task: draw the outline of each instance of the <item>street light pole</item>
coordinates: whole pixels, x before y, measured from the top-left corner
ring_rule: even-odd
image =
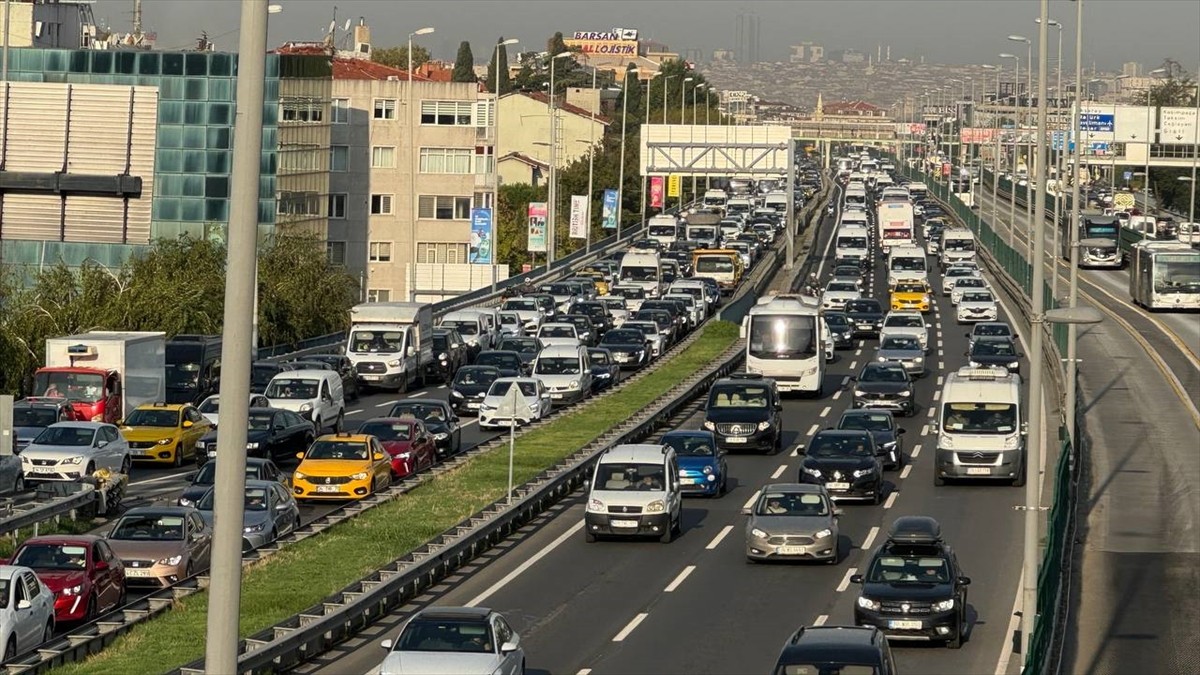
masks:
[[[621,231],[623,211],[623,196],[625,165],[628,89],[630,75],[637,75],[639,71],[635,68],[626,70],[625,76],[622,82],[622,112],[621,145],[619,163],[619,175],[617,191],[617,208],[616,235],[618,241],[621,236]]]
[[[558,58],[569,56],[572,52],[561,52],[550,57],[550,82],[548,102],[550,137],[549,154],[550,158],[549,167],[548,200],[548,231],[549,239],[547,247],[547,269],[554,262],[557,251],[557,139],[558,135],[557,112],[555,92],[555,66]]]
[[[411,244],[411,262],[409,266],[409,302],[416,302],[417,296],[417,282],[416,267],[418,255],[417,228],[417,221],[419,213],[415,182],[415,177],[419,167],[419,147],[413,147],[416,151],[411,153],[410,160],[409,192],[411,224],[410,228]],[[406,111],[408,119],[408,132],[411,140],[415,135],[415,120],[417,116],[413,110],[413,94],[414,84],[413,61],[413,37],[430,34],[436,30],[432,27],[425,27],[408,34],[407,61]],[[410,141],[410,148],[415,145]]]
[[[1051,296],[1057,303],[1060,272],[1059,257],[1057,253],[1059,249],[1062,226],[1063,190],[1063,157],[1070,141],[1067,134],[1059,127],[1061,141],[1056,148],[1051,147],[1055,157],[1056,175],[1056,190],[1054,196],[1054,229],[1052,233],[1052,239],[1050,259],[1052,263]],[[1062,51],[1063,29],[1062,23],[1054,19],[1049,19],[1048,25],[1057,28],[1058,32],[1056,70],[1057,89],[1055,110],[1059,112],[1062,98]],[[1034,20],[1040,24],[1040,17]],[[1056,120],[1060,117],[1056,114]]]
[[[1040,156],[1034,156],[1033,148],[1041,145],[1043,139],[1036,139],[1033,144],[1026,144],[1026,178],[1027,190],[1025,202],[1027,229],[1028,236],[1032,236],[1033,224],[1033,201],[1028,186],[1032,186],[1032,177],[1035,172],[1033,162],[1041,164],[1044,159]],[[1024,42],[1027,46],[1027,84],[1026,119],[1031,116],[1033,105],[1032,51],[1032,41],[1024,36],[1016,35],[1010,35],[1007,39],[1017,42]],[[1016,225],[1014,221],[1011,228],[1015,229]]]
[[[686,125],[686,84],[694,81],[694,77],[685,77],[681,82],[681,88],[680,125]],[[681,212],[684,204],[684,191],[682,185],[682,175],[680,178],[680,189],[678,197],[679,201],[678,207]]]
[[[495,64],[494,105],[492,113],[493,133],[493,156],[492,177],[493,182],[492,197],[492,214],[490,232],[492,250],[491,259],[491,292],[495,294],[497,286],[497,262],[496,258],[498,249],[496,238],[497,232],[497,222],[499,214],[498,203],[499,173],[499,143],[498,139],[499,123],[500,101],[502,93],[500,89],[500,75],[501,67],[499,57],[500,49],[520,43],[516,38],[497,42],[494,51],[493,60]]]
[[[1147,129],[1144,186],[1143,184],[1144,200],[1148,214],[1152,214],[1157,208],[1151,211],[1150,195],[1150,158],[1155,125],[1155,111],[1152,100],[1153,87],[1147,86]],[[1158,68],[1148,73],[1148,76],[1153,77],[1167,72],[1165,68]],[[1200,118],[1196,121],[1200,125]]]
[[[205,671],[214,674],[236,673],[238,652],[247,429],[252,361],[251,346],[258,240],[258,192],[267,42],[268,0],[242,0],[241,7],[234,146],[233,151],[231,208],[227,238],[227,277],[224,308],[224,372],[219,391],[229,409],[230,420],[217,442],[222,459],[216,469],[214,530],[205,641]]]
[[[596,88],[598,69],[592,66],[593,73],[592,84],[592,91],[596,96],[596,100],[590,112],[589,137],[589,165],[587,195],[585,218],[586,225],[585,238],[585,252],[590,252],[590,248],[592,232],[592,203],[594,192],[594,161],[596,152],[595,141],[595,120],[596,110],[600,105],[599,94]]]
[[[1075,69],[1075,93],[1072,116],[1072,128],[1075,144],[1073,149],[1072,192],[1069,239],[1070,253],[1068,276],[1068,307],[1074,309],[1078,303],[1078,293],[1079,229],[1081,213],[1080,199],[1081,195],[1079,180],[1082,157],[1081,118],[1082,94],[1083,0],[1074,0],[1076,4]],[[1068,328],[1066,363],[1066,423],[1067,433],[1074,447],[1078,447],[1076,440],[1076,422],[1075,417],[1077,382],[1077,327],[1071,323]]]
[[[999,58],[1010,58],[1014,60],[1013,107],[1014,137],[1012,147],[1012,159],[1010,163],[1010,175],[1009,226],[1007,230],[1007,243],[1010,248],[1014,246],[1014,235],[1016,227],[1015,214],[1015,196],[1017,185],[1016,169],[1018,149],[1017,143],[1021,129],[1021,125],[1017,123],[1016,111],[1019,103],[1018,91],[1019,81],[1019,56],[1013,54],[1001,53]],[[994,200],[996,195],[992,194]]]

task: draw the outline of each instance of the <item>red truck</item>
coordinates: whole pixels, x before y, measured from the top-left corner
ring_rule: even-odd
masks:
[[[47,339],[46,344],[46,366],[35,371],[32,396],[44,398],[64,398],[70,401],[78,419],[115,424],[139,405],[165,401],[165,335],[160,332],[118,332],[94,331],[80,335]]]

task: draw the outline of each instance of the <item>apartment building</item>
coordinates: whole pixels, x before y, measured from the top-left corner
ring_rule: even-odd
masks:
[[[529,183],[534,169],[550,166],[550,114],[549,97],[544,93],[514,92],[500,97],[500,183]],[[606,129],[613,121],[608,117],[560,99],[555,109],[557,120],[557,145],[554,159],[559,169],[585,156],[592,145],[600,143]]]

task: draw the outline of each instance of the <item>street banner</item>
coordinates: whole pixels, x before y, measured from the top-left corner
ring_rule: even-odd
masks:
[[[528,230],[527,251],[532,252],[547,252],[546,228],[547,224],[547,203],[540,203],[530,203],[528,207]]]
[[[586,239],[589,220],[587,212],[589,204],[589,197],[582,195],[571,195],[571,207],[569,225],[569,235],[571,238],[582,239]]]
[[[471,226],[469,250],[469,263],[474,264],[481,264],[488,265],[492,264],[493,247],[492,212],[491,208],[474,208],[471,212]]]
[[[605,229],[616,229],[617,225],[619,209],[618,206],[618,194],[617,190],[609,189],[605,189],[602,204],[602,227]]]
[[[678,174],[671,174],[669,177],[668,182],[667,197],[679,197],[681,193],[682,176]]]
[[[994,142],[996,130],[990,128],[972,127],[965,127],[960,129],[960,142],[964,144],[985,144]]]
[[[664,180],[662,176],[650,176],[649,198],[650,206],[659,209],[663,208],[664,198]]]

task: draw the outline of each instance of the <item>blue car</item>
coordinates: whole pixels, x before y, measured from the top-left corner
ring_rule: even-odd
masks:
[[[682,492],[686,494],[695,494],[712,497],[724,495],[727,489],[728,469],[726,458],[726,452],[718,447],[713,433],[705,430],[679,430],[666,433],[661,439],[661,443],[675,450],[679,467],[679,476]]]

